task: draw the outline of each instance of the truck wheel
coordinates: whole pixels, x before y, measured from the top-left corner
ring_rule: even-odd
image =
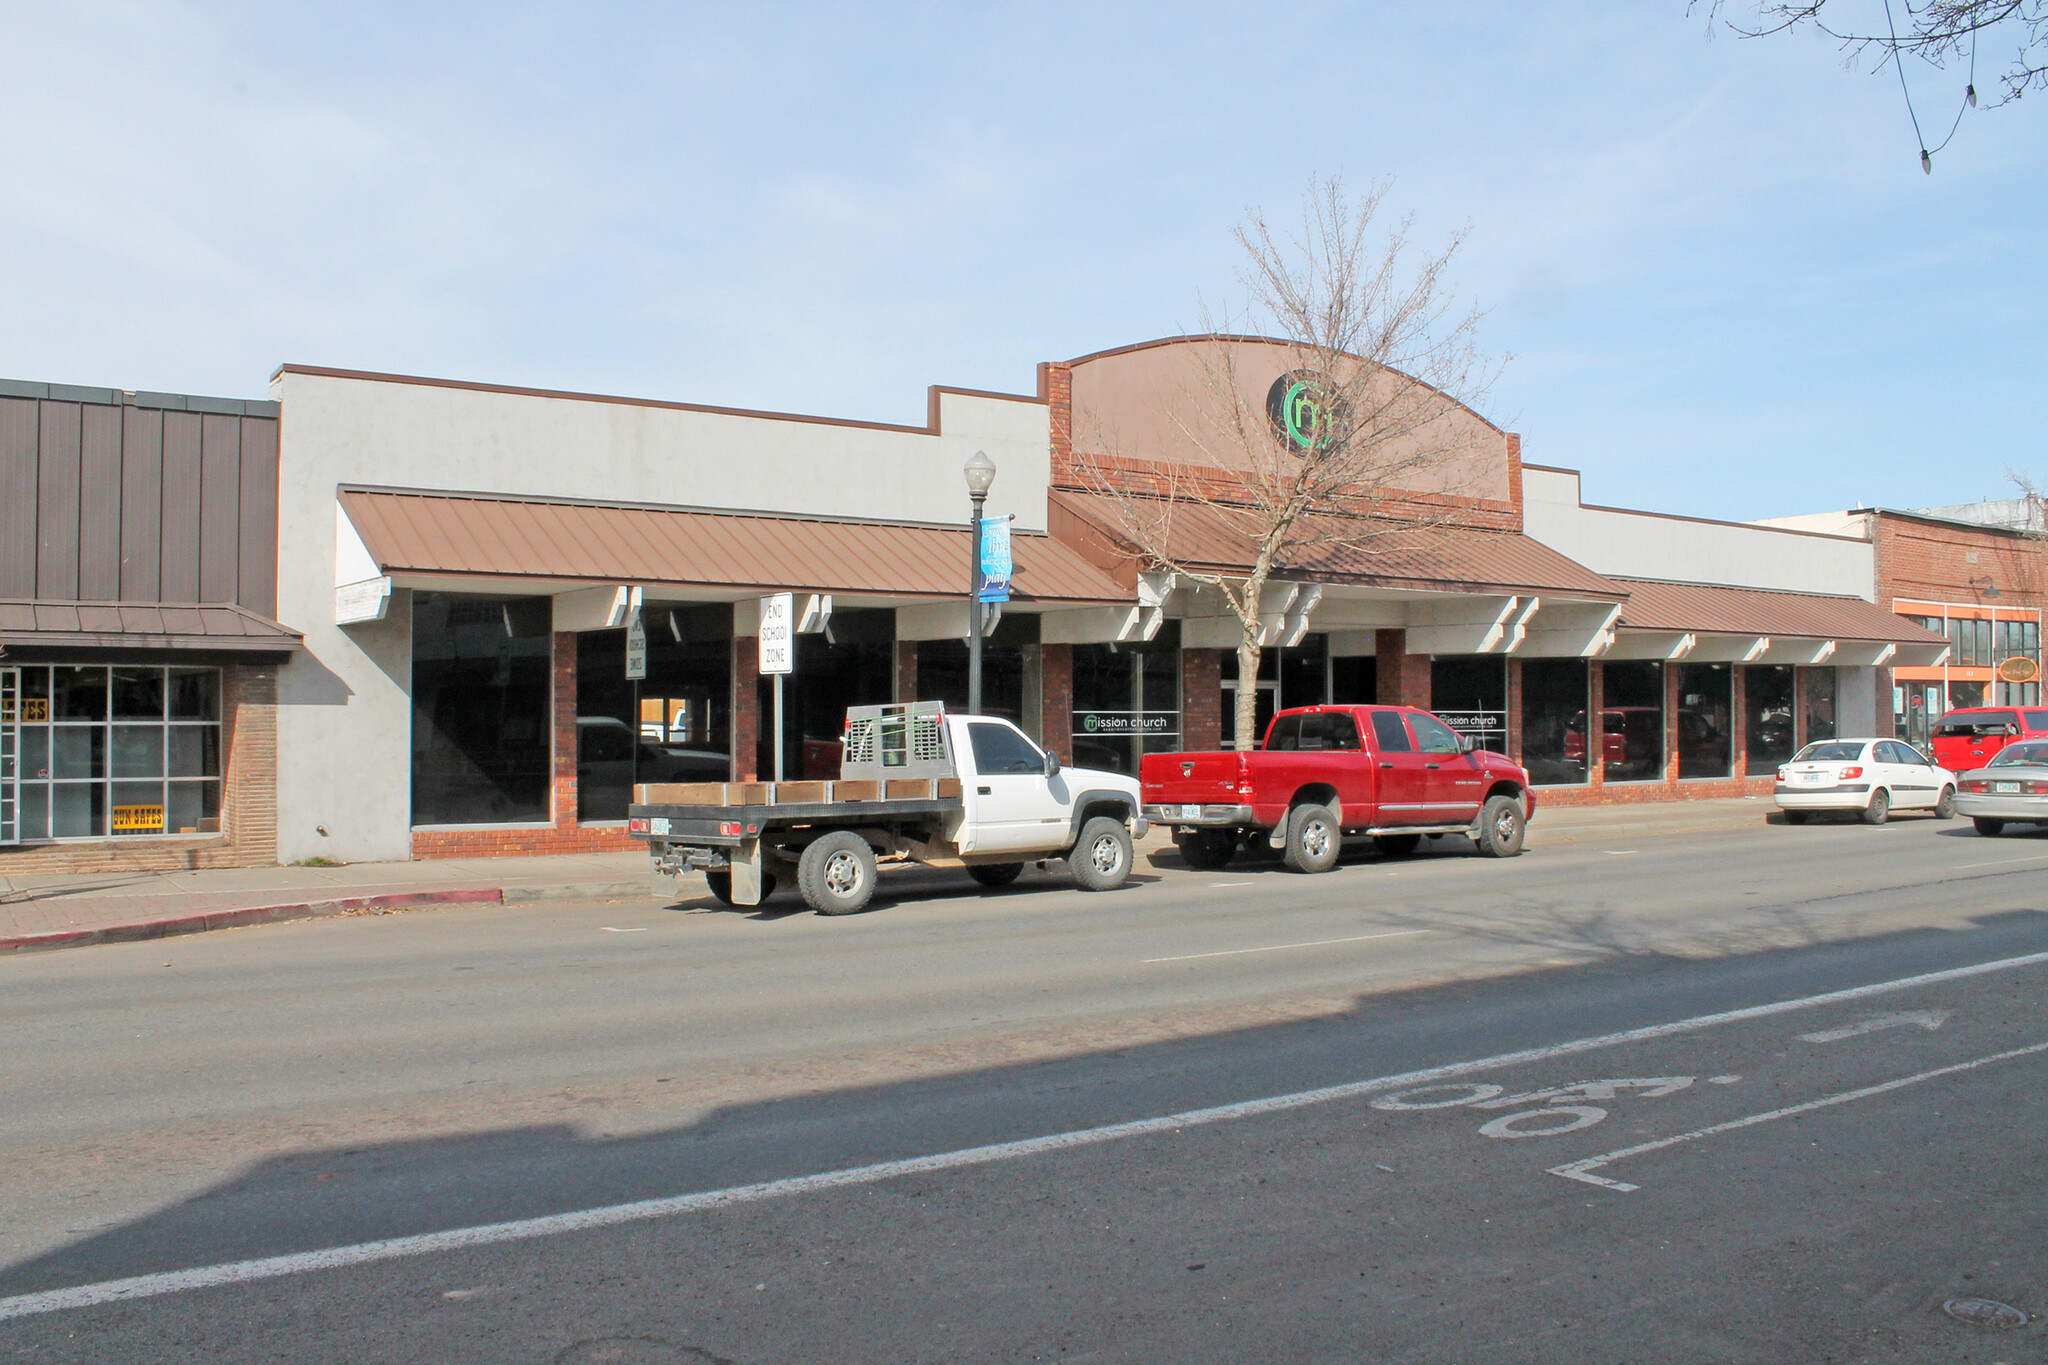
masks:
[[[1514,798],[1502,795],[1490,798],[1480,812],[1476,841],[1481,851],[1490,856],[1502,858],[1517,856],[1522,849],[1525,837],[1526,823],[1520,804]]]
[[[1887,823],[1890,810],[1890,798],[1887,789],[1880,788],[1874,792],[1868,805],[1861,813],[1861,818],[1864,823],[1875,826]]]
[[[1335,866],[1341,851],[1341,830],[1336,816],[1327,805],[1301,804],[1289,811],[1283,861],[1290,870],[1302,873],[1325,873]]]
[[[1019,863],[985,864],[970,865],[966,870],[975,881],[986,887],[1000,887],[1008,885],[1018,879],[1025,864]]]
[[[1126,826],[1122,821],[1106,816],[1097,816],[1086,822],[1076,843],[1068,856],[1074,880],[1082,890],[1105,891],[1119,887],[1126,879],[1132,863],[1132,846]]]
[[[1175,842],[1184,862],[1192,869],[1210,871],[1223,869],[1232,861],[1237,851],[1237,840],[1234,831],[1222,830],[1189,830],[1176,835]]]
[[[1419,847],[1422,836],[1416,834],[1376,835],[1373,841],[1377,851],[1387,858],[1404,858],[1413,854]]]
[[[1806,823],[1808,818],[1808,812],[1801,810],[1785,810],[1783,814],[1784,822],[1789,825],[1802,825]]]
[[[1997,837],[2002,833],[2006,822],[1995,819],[1979,817],[1973,819],[1973,825],[1977,834],[1984,837]]]
[[[864,909],[873,894],[877,873],[873,853],[864,839],[849,831],[837,831],[815,841],[804,850],[798,866],[798,885],[804,901],[821,915],[844,915]]]
[[[705,875],[709,888],[716,899],[728,906],[736,905],[732,892],[730,871],[706,871]],[[764,903],[777,887],[777,879],[771,875],[764,875],[762,879],[762,892],[761,899]]]

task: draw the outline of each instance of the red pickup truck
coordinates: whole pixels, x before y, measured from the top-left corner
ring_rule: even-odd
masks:
[[[1389,706],[1315,706],[1284,711],[1273,717],[1261,750],[1148,754],[1141,757],[1141,798],[1146,819],[1172,828],[1176,844],[1191,867],[1220,869],[1255,837],[1264,837],[1296,872],[1322,872],[1335,866],[1345,834],[1371,835],[1382,853],[1397,857],[1412,853],[1425,833],[1466,833],[1492,857],[1519,854],[1534,803],[1527,772],[1499,754],[1476,749],[1435,716],[1416,708]]]

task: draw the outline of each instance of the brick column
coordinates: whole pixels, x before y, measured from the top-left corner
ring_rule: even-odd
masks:
[[[1506,662],[1506,686],[1507,692],[1506,741],[1507,755],[1516,764],[1523,765],[1523,740],[1524,730],[1522,717],[1523,687],[1523,666],[1520,657],[1510,656]]]
[[[1041,712],[1044,747],[1058,754],[1064,764],[1072,762],[1073,663],[1072,644],[1049,643],[1041,646]]]
[[[224,862],[245,866],[274,865],[277,860],[276,792],[277,774],[276,715],[276,665],[225,667],[222,671],[222,750],[225,761],[222,781],[221,822],[230,850]]]
[[[759,648],[758,637],[736,637],[733,642],[732,676],[733,680],[732,717],[732,781],[751,782],[759,780],[757,772],[761,720],[758,682]]]
[[[1181,749],[1189,751],[1211,751],[1223,748],[1220,686],[1222,675],[1223,651],[1189,648],[1181,651]]]
[[[1731,686],[1731,744],[1730,767],[1732,777],[1739,780],[1747,777],[1747,743],[1746,686],[1749,667],[1737,664],[1730,667],[1733,675]]]
[[[1410,706],[1425,709],[1431,706],[1431,655],[1407,653],[1404,629],[1380,629],[1375,632],[1375,645],[1378,699],[1381,704]]]
[[[895,671],[893,687],[893,699],[899,703],[907,703],[919,700],[918,691],[918,641],[898,641],[895,648]]]
[[[1679,734],[1678,718],[1680,703],[1680,665],[1668,662],[1663,670],[1665,682],[1665,782],[1675,782],[1681,777],[1678,740]]]
[[[1587,759],[1589,786],[1597,788],[1604,786],[1604,709],[1604,664],[1595,660],[1589,662]]]
[[[552,742],[551,799],[552,820],[557,827],[573,827],[578,820],[577,743],[577,635],[572,632],[557,632],[551,635],[553,689],[551,715]],[[634,735],[638,734],[638,716],[632,719]]]

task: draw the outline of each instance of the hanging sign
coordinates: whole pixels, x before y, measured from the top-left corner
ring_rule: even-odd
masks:
[[[2006,658],[1999,663],[1996,670],[2000,679],[2008,683],[2017,684],[2035,681],[2040,675],[2040,667],[2033,658],[2022,655],[2014,655]]]
[[[1009,517],[984,517],[980,524],[981,552],[978,597],[981,602],[1001,602],[1009,600],[1012,564]]]
[[[759,674],[764,675],[786,675],[793,673],[793,639],[794,635],[793,594],[781,593],[760,598],[759,655]]]
[[[628,680],[644,680],[647,675],[647,639],[640,611],[636,609],[631,612],[626,625],[625,676]]]

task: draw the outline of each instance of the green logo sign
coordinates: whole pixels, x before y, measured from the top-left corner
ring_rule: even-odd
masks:
[[[1281,375],[1269,389],[1266,404],[1270,421],[1292,450],[1298,453],[1326,453],[1342,443],[1350,413],[1330,376],[1310,370],[1297,370]]]

